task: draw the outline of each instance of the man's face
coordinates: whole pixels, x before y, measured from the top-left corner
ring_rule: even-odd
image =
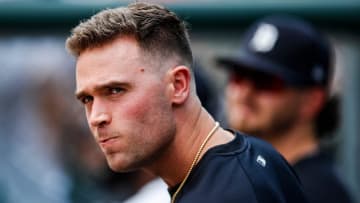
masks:
[[[231,73],[226,90],[226,98],[228,114],[228,120],[230,127],[231,127],[244,132],[262,137],[281,133],[293,127],[298,120],[301,101],[300,94],[297,90],[285,87],[285,83],[280,79],[274,76],[256,72],[243,70],[243,72]]]
[[[146,62],[136,42],[133,38],[121,38],[101,47],[87,50],[81,54],[77,61],[76,70],[77,97],[84,105],[88,124],[95,138],[106,157],[108,163],[113,170],[118,171],[126,171],[136,169],[145,166],[160,157],[163,152],[172,140],[175,133],[175,123],[172,112],[171,104],[166,96],[166,81],[160,71],[150,65],[155,63]]]

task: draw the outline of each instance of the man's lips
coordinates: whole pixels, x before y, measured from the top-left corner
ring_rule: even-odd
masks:
[[[98,141],[100,144],[103,144],[111,142],[117,139],[119,137],[117,136],[113,136],[115,137],[111,137],[99,138]]]

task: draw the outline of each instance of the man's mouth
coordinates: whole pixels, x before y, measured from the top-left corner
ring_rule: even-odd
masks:
[[[101,145],[110,143],[114,141],[119,137],[117,136],[112,136],[114,137],[109,137],[99,138],[98,141]]]

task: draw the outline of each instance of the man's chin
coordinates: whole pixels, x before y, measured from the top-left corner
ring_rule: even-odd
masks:
[[[137,170],[137,169],[132,167],[120,165],[118,164],[112,164],[108,162],[109,167],[112,171],[122,173],[131,172]]]
[[[109,168],[115,172],[123,173],[126,172],[130,172],[138,170],[142,167],[139,166],[139,164],[123,161],[118,159],[116,160],[113,158],[107,158],[107,161]]]

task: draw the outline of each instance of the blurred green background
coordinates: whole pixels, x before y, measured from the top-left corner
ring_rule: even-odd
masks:
[[[125,5],[131,1],[59,0],[30,0],[26,1],[14,0],[0,0],[0,9],[0,152],[1,156],[0,171],[0,202],[8,203],[35,202],[89,202],[97,197],[96,191],[102,192],[95,183],[109,185],[109,180],[101,178],[104,160],[92,151],[98,152],[86,127],[83,113],[73,96],[74,86],[74,59],[65,52],[64,42],[72,27],[102,9]],[[360,152],[360,43],[360,0],[354,0],[231,0],[172,1],[151,1],[162,3],[177,13],[189,23],[193,52],[197,60],[216,81],[216,90],[221,92],[225,81],[224,73],[218,70],[214,61],[215,56],[230,54],[239,47],[243,30],[253,21],[267,14],[282,13],[297,15],[311,22],[328,35],[335,46],[336,56],[336,77],[334,83],[334,91],[342,96],[342,122],[335,138],[328,142],[334,151],[340,173],[353,192],[358,203],[360,200],[360,160],[357,156]],[[106,170],[106,177],[123,181],[115,188],[125,192],[123,196],[109,197],[115,199],[122,199],[131,192],[127,185],[128,176],[117,176]],[[84,187],[84,191],[77,191],[77,183]],[[87,168],[89,172],[82,173],[82,168]]]

